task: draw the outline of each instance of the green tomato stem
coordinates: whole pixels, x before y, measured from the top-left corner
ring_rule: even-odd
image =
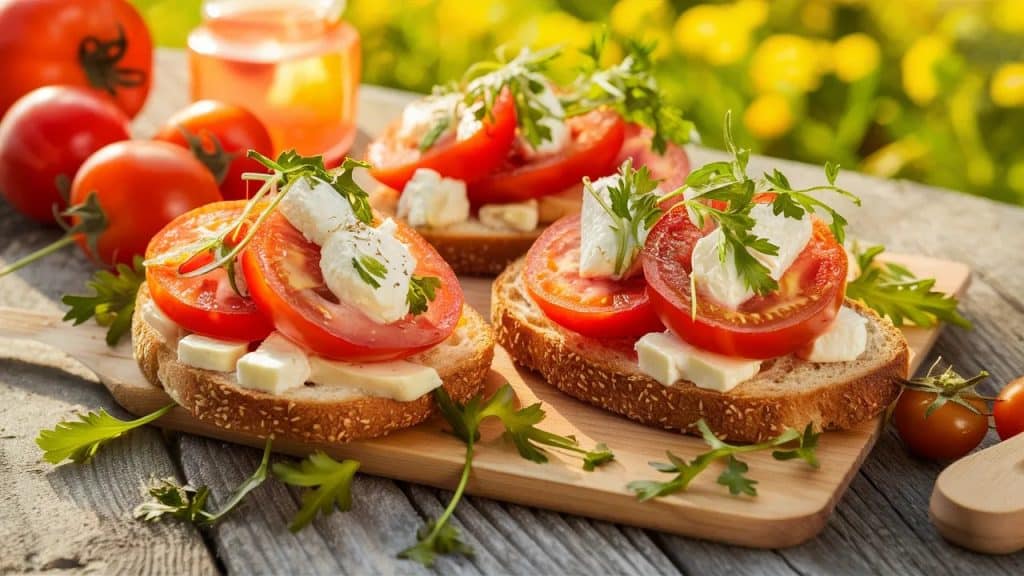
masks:
[[[68,234],[58,240],[0,269],[0,277],[16,271],[44,257],[61,249],[75,241],[75,235]]]
[[[465,462],[459,483],[454,493],[452,498],[444,511],[435,524],[433,529],[430,534],[425,540],[432,540],[436,538],[442,528],[448,521],[454,512],[467,486],[471,470],[474,451],[474,442],[471,436],[466,443],[466,457]]]

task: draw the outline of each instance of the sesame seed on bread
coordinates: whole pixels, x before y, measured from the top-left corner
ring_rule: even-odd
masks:
[[[739,442],[758,442],[777,435],[789,426],[801,430],[811,423],[818,430],[846,429],[879,415],[900,394],[898,379],[908,376],[909,350],[901,331],[869,309],[851,300],[845,304],[868,319],[868,342],[866,351],[856,361],[840,363],[810,363],[792,355],[765,361],[759,374],[726,393],[700,388],[684,380],[667,387],[639,371],[632,341],[593,339],[565,329],[548,319],[526,291],[522,278],[523,260],[517,261],[497,278],[492,289],[492,318],[497,340],[517,363],[540,373],[551,385],[576,398],[650,426],[695,434],[694,424],[702,417],[721,438]]]
[[[430,393],[410,402],[367,396],[359,391],[355,382],[352,386],[308,385],[276,395],[239,387],[233,374],[199,369],[182,364],[177,358],[177,352],[141,314],[134,314],[132,326],[132,338],[135,357],[145,377],[155,385],[162,386],[171,398],[198,419],[226,429],[236,430],[262,437],[270,436],[308,442],[344,442],[378,437],[423,422],[434,412],[435,406]],[[435,347],[410,357],[409,361],[433,367],[443,380],[443,385],[454,400],[462,404],[481,390],[483,381],[491,366],[494,345],[493,334],[486,322],[476,311],[465,305],[459,327],[448,339]],[[151,297],[144,284],[137,297],[136,308],[140,310]]]

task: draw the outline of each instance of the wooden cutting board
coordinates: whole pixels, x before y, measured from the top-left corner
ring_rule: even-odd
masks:
[[[541,400],[548,415],[541,427],[554,433],[575,435],[585,447],[603,441],[615,452],[615,460],[593,472],[582,471],[579,460],[554,453],[546,465],[524,460],[501,439],[497,424],[484,429],[468,491],[480,496],[695,537],[754,547],[772,548],[796,545],[817,535],[878,436],[881,418],[847,431],[825,433],[820,440],[818,471],[800,463],[775,461],[767,452],[743,456],[750,466],[749,475],[758,481],[758,497],[732,496],[716,482],[717,467],[696,479],[687,492],[641,504],[625,487],[632,480],[669,478],[649,467],[649,460],[664,461],[666,449],[689,459],[707,448],[702,440],[646,427],[564,396],[528,371],[515,366],[500,347],[486,385],[492,390],[508,380],[524,405]],[[0,337],[33,339],[59,348],[95,372],[121,406],[140,416],[172,402],[162,389],[149,385],[139,371],[126,341],[114,349],[104,345],[104,330],[92,324],[75,327],[61,321],[57,316],[0,308]],[[416,427],[378,440],[339,445],[274,442],[274,451],[301,456],[319,448],[338,458],[354,458],[362,462],[361,472],[449,489],[456,485],[464,456],[463,444],[446,432],[444,422],[437,418]],[[963,264],[920,257],[890,256],[924,277],[936,277],[938,290],[962,295],[969,281],[969,269]],[[183,409],[177,407],[156,423],[162,427],[262,448],[263,440],[220,429],[194,419]],[[464,278],[462,282],[468,302],[488,317],[490,305],[490,279]],[[912,366],[915,370],[937,337],[939,329],[905,328],[912,351]],[[53,415],[53,424],[68,415]]]

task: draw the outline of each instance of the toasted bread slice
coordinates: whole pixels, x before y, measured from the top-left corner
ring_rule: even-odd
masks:
[[[899,395],[898,379],[908,376],[909,350],[902,333],[889,322],[854,301],[845,303],[868,319],[868,344],[865,353],[855,362],[819,364],[788,356],[764,362],[759,374],[726,393],[700,388],[685,380],[666,387],[639,371],[632,341],[602,340],[585,337],[550,322],[527,292],[522,279],[523,263],[520,259],[497,278],[492,289],[492,320],[498,341],[517,362],[540,373],[550,384],[581,400],[651,426],[694,433],[694,424],[702,417],[719,437],[738,442],[757,442],[776,436],[789,426],[801,430],[811,423],[817,430],[846,429],[880,414]]]
[[[443,228],[417,227],[417,231],[429,242],[459,275],[482,276],[496,276],[519,257],[524,255],[548,225],[563,216],[579,212],[581,203],[582,187],[573,187],[561,193],[539,198],[539,225],[537,229],[527,232],[487,227],[475,218]],[[370,200],[373,207],[382,213],[394,217],[397,211],[398,191],[382,185],[372,193]]]
[[[175,349],[139,314],[134,314],[132,333],[134,354],[143,373],[150,382],[164,388],[170,397],[197,418],[223,428],[241,431],[262,437],[271,435],[308,442],[344,442],[377,437],[418,424],[428,418],[436,408],[430,394],[409,402],[366,396],[358,390],[356,381],[350,386],[307,385],[278,396],[239,387],[233,374],[198,369],[179,363]],[[432,349],[412,356],[408,360],[435,368],[442,379],[444,388],[457,402],[464,403],[479,391],[492,362],[494,343],[492,330],[476,311],[466,305],[458,328],[448,339]],[[151,297],[144,285],[137,296],[137,310]]]

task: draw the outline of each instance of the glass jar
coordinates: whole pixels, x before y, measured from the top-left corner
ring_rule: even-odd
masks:
[[[204,22],[188,36],[192,99],[215,99],[246,107],[262,119],[270,132],[277,152],[293,149],[304,155],[323,154],[330,165],[337,164],[354,141],[357,94],[360,77],[360,40],[357,30],[340,18],[346,4],[344,0],[205,0],[203,4]]]

